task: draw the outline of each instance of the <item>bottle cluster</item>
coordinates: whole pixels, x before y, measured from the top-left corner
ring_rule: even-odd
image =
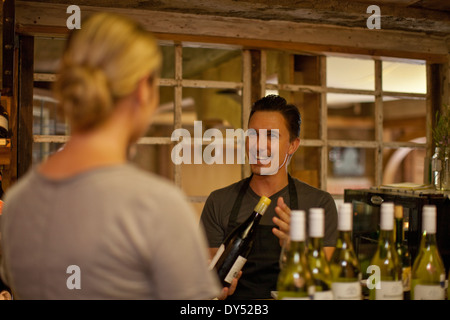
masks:
[[[344,203],[339,207],[338,236],[336,247],[330,260],[326,259],[322,241],[324,229],[324,209],[312,208],[309,212],[309,237],[306,238],[305,211],[291,211],[290,240],[283,249],[280,261],[281,271],[279,275],[277,287],[277,299],[283,299],[330,300],[363,300],[363,287],[367,286],[370,300],[402,300],[406,299],[423,300],[445,300],[445,269],[436,242],[436,206],[428,205],[423,207],[422,229],[423,233],[418,254],[413,263],[407,247],[404,243],[403,222],[403,208],[392,203],[382,203],[380,214],[380,231],[376,251],[366,272],[370,275],[367,280],[362,281],[362,270],[353,246],[352,239],[353,209],[351,203]]]

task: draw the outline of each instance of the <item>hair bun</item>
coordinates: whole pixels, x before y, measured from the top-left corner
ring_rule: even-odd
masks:
[[[59,99],[64,102],[64,113],[75,121],[72,123],[76,124],[77,128],[82,130],[89,129],[108,116],[113,106],[113,103],[107,77],[101,69],[83,66],[66,67],[60,75],[57,92],[59,92]]]

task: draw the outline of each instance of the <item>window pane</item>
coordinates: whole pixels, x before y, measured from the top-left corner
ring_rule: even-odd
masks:
[[[397,149],[383,149],[383,155],[386,161],[383,171],[382,184],[389,184],[405,182],[409,182],[419,184],[424,184],[424,160],[426,156],[426,149],[399,148]],[[415,142],[424,143],[427,139],[425,137],[414,140]]]
[[[145,136],[150,137],[170,137],[172,133],[174,126],[174,87],[167,87],[159,86],[160,94],[160,100],[159,105],[155,112],[152,116],[151,120],[151,124]]]
[[[308,147],[300,145],[297,151],[294,155],[289,165],[289,171],[291,175],[308,184],[317,188],[319,188],[320,184],[320,159],[321,159],[319,147]]]
[[[241,128],[241,98],[240,93],[233,90],[193,88],[183,88],[183,101],[185,104],[182,109],[182,117],[183,127],[188,128],[193,126],[195,120],[201,120],[203,123],[203,130],[205,130],[212,126],[220,127]]]
[[[320,57],[315,55],[304,55],[287,52],[272,50],[268,50],[266,53],[267,66],[266,64],[266,75],[267,83],[272,84],[290,84],[313,85],[320,85]]]
[[[161,78],[166,78],[173,79],[175,76],[175,48],[173,45],[160,43],[160,46],[163,58],[161,72]]]
[[[382,81],[383,91],[390,91],[416,93],[426,93],[426,66],[424,61],[415,61],[415,63],[396,62],[388,61],[382,61]]]
[[[183,78],[187,79],[208,80],[221,81],[242,82],[242,55],[240,49],[223,49],[195,47],[183,47],[182,57],[183,55]]]
[[[173,179],[174,165],[171,159],[171,153],[173,145],[155,145],[139,144],[135,144],[130,151],[130,160],[135,164],[141,168],[145,170],[156,174],[169,179]]]
[[[345,189],[352,189],[369,188],[374,185],[374,176],[375,168],[374,157],[375,153],[374,149],[369,149],[350,147],[330,147],[328,150],[328,167],[327,190],[330,194],[343,195]]]
[[[360,59],[337,57],[327,57],[327,87],[354,89],[367,90],[375,90],[374,64],[373,60]]]
[[[292,103],[299,109],[301,116],[301,122],[300,139],[320,139],[319,127],[320,129],[320,94],[315,93],[293,92],[284,91],[280,91],[279,95],[286,99],[288,103]]]
[[[328,112],[327,129],[328,127],[328,140],[362,140],[364,141],[375,140],[375,130],[374,113],[375,107],[373,102],[375,96],[339,94],[327,94]]]
[[[385,142],[400,141],[404,142],[409,141],[426,136],[426,129],[427,125],[426,114],[426,100],[410,99],[389,99],[389,97],[384,97],[383,102],[383,139]]]

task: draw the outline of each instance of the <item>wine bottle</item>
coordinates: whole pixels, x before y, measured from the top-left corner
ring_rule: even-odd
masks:
[[[286,255],[286,265],[280,272],[277,283],[278,299],[296,299],[309,300],[313,298],[315,288],[314,286],[313,279],[308,264],[305,241],[306,237],[305,222],[305,211],[299,210],[291,210],[290,231],[290,240]]]
[[[314,300],[332,300],[333,296],[331,288],[331,281],[332,283],[330,267],[323,248],[324,226],[324,208],[311,208],[309,212],[309,228],[308,251],[308,262],[310,270],[312,274],[313,280],[315,287]]]
[[[411,278],[411,270],[412,265],[411,256],[408,247],[405,243],[404,234],[404,213],[402,205],[395,205],[394,209],[395,225],[394,224],[395,232],[395,243],[396,249],[402,269],[403,295],[405,300],[410,300]]]
[[[6,110],[0,102],[0,138],[5,139],[9,137],[9,116]]]
[[[403,300],[402,267],[395,247],[393,227],[394,223],[394,204],[390,202],[381,204],[380,215],[380,232],[378,242],[377,249],[371,261],[371,266],[377,268],[373,278],[374,278],[374,283],[368,283],[370,300]],[[370,276],[368,281],[372,281]]]
[[[426,205],[423,207],[422,218],[422,236],[418,254],[415,259],[412,270],[412,282],[411,295],[413,300],[441,300],[445,299],[445,269],[436,242],[436,207],[433,205]]]
[[[330,266],[332,277],[332,292],[335,300],[361,300],[362,298],[361,279],[362,277],[360,265],[353,247],[351,232],[352,232],[353,217],[352,206],[350,203],[344,203],[339,206],[338,227],[338,237],[335,250],[334,251],[330,262]]]
[[[215,268],[224,287],[229,287],[232,281],[242,269],[245,264],[252,245],[256,227],[258,226],[261,219],[271,202],[269,198],[262,196],[251,214],[243,223],[238,226],[227,236],[215,255],[210,264],[210,269]]]

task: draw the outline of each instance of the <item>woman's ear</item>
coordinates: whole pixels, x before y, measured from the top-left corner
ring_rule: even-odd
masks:
[[[139,107],[146,106],[148,103],[150,95],[152,94],[151,89],[149,83],[149,76],[144,76],[146,77],[141,78],[138,83],[136,88],[135,97],[136,106]]]

